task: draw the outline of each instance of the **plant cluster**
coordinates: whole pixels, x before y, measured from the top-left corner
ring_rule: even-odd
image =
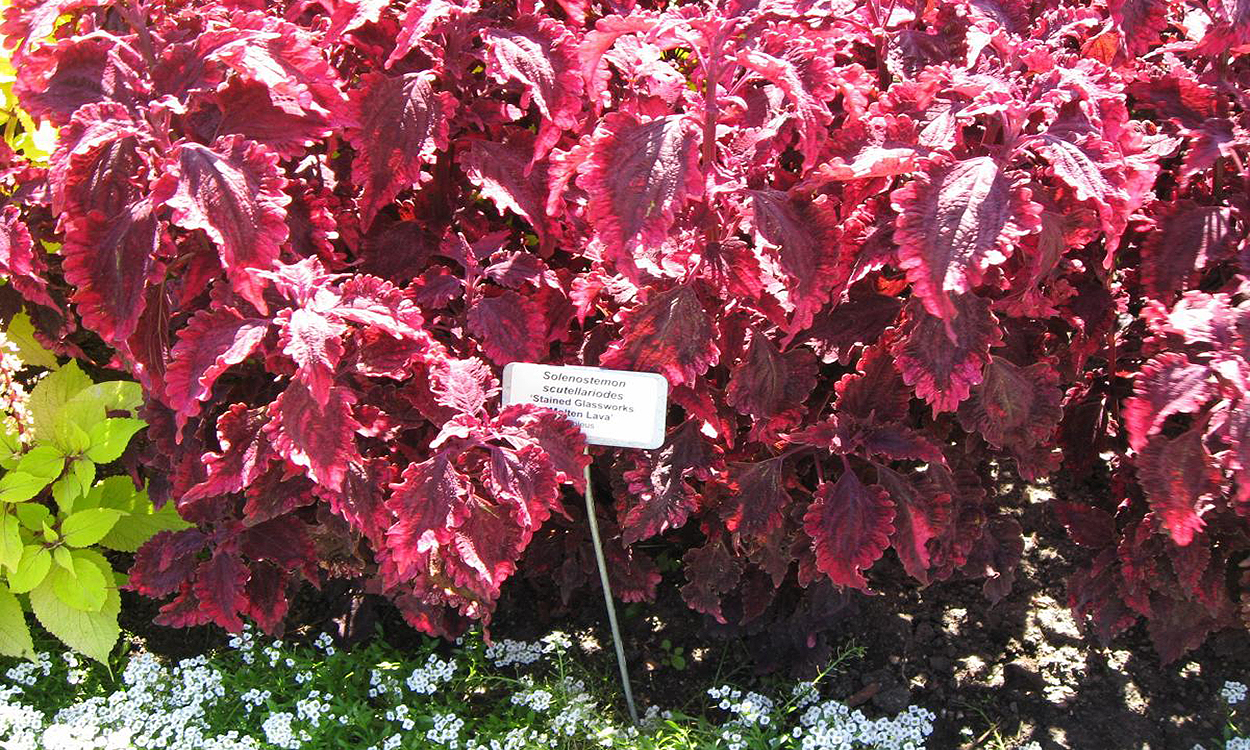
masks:
[[[821,697],[818,682],[795,683],[783,700],[723,685],[706,691],[718,717],[709,720],[651,706],[641,727],[622,724],[601,700],[615,688],[595,675],[578,659],[568,635],[558,632],[532,643],[513,642],[506,650],[485,645],[475,633],[453,648],[431,638],[414,653],[399,653],[380,639],[353,651],[338,650],[324,633],[310,646],[264,638],[249,625],[231,640],[229,649],[168,664],[140,648],[114,661],[116,679],[101,666],[83,664],[71,651],[56,659],[41,650],[36,659],[11,665],[0,679],[0,743],[15,750],[127,749],[295,750],[334,747],[392,750],[411,748],[458,750],[587,750],[591,748],[633,750],[710,750],[717,748],[764,750],[924,750],[934,714],[912,705],[893,717],[868,718],[863,712]],[[846,650],[827,669],[842,667],[852,651]],[[522,653],[535,655],[518,663],[512,657]]]
[[[583,440],[572,423],[548,409],[497,406],[499,367],[517,360],[662,372],[672,387],[667,440],[658,451],[599,455],[597,468],[614,496],[603,512],[615,589],[627,602],[652,598],[660,576],[642,541],[673,538],[686,575],[683,597],[697,612],[813,646],[845,588],[865,590],[887,550],[917,584],[974,576],[993,602],[1009,592],[1023,541],[1012,498],[997,492],[995,466],[1010,464],[1025,478],[1086,471],[1106,452],[1114,465],[1110,492],[1053,508],[1089,557],[1071,584],[1072,607],[1104,639],[1145,618],[1162,656],[1171,660],[1218,628],[1239,624],[1250,495],[1250,312],[1246,234],[1250,19],[1246,3],[1169,0],[861,0],[662,3],[309,0],[247,5],[201,0],[17,0],[4,17],[23,108],[62,129],[44,181],[11,166],[14,202],[3,211],[4,268],[43,336],[71,354],[95,335],[144,386],[152,493],[196,527],[160,534],[139,552],[129,585],[167,602],[160,623],[280,626],[293,584],[345,576],[391,598],[414,626],[449,635],[490,614],[504,581],[518,569],[559,583],[564,595],[594,580],[582,521],[562,493],[581,484]]]
[[[44,627],[71,648],[104,663],[118,637],[119,585],[125,581],[100,550],[134,552],[157,532],[187,527],[170,506],[156,512],[146,493],[130,476],[120,475],[97,479],[97,467],[115,462],[145,423],[130,416],[143,400],[137,383],[120,381],[94,382],[73,362],[48,372],[26,393],[16,348],[0,333],[0,419],[0,573],[0,653],[34,657],[33,645],[24,610],[29,608]]]

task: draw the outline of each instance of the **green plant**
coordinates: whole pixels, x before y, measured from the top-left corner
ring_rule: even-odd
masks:
[[[684,655],[685,649],[679,645],[675,647],[669,639],[663,639],[659,647],[665,652],[660,662],[678,671],[684,671],[687,665],[686,659]]]
[[[46,629],[71,648],[104,664],[118,636],[119,585],[125,582],[99,548],[131,553],[157,531],[186,527],[171,504],[155,511],[145,489],[138,489],[127,475],[96,478],[100,468],[117,460],[145,422],[132,416],[142,399],[137,384],[120,381],[93,382],[74,361],[46,372],[27,394],[17,372],[23,368],[14,348],[5,338],[0,344],[0,384],[5,408],[0,428],[0,566],[0,653],[33,658],[33,644],[23,610],[30,609]]]

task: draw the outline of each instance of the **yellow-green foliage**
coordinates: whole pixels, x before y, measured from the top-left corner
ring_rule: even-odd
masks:
[[[104,663],[118,636],[119,586],[125,579],[95,547],[132,552],[157,531],[186,527],[170,504],[155,512],[145,489],[138,489],[127,475],[97,479],[97,469],[117,460],[145,422],[133,416],[142,399],[138,384],[120,381],[93,383],[74,361],[49,371],[26,393],[17,372],[23,366],[16,354],[19,348],[5,338],[0,344],[0,398],[4,408],[0,436],[0,654],[33,656],[31,636],[23,612],[25,603],[47,630],[77,651]],[[28,352],[34,340],[21,337],[24,322],[19,316],[9,329]],[[41,362],[56,362],[45,352]]]

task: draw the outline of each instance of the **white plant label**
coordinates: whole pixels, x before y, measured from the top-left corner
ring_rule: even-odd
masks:
[[[660,374],[574,366],[552,366],[529,363],[514,362],[505,366],[502,398],[504,406],[515,404],[535,404],[561,412],[580,427],[590,444],[655,450],[663,443],[668,390],[668,381]]]

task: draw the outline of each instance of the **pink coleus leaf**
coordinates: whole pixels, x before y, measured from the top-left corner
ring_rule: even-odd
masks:
[[[264,429],[278,453],[295,465],[304,468],[313,481],[334,490],[339,488],[348,464],[359,459],[353,434],[360,426],[353,417],[350,407],[357,399],[349,389],[338,387],[332,388],[324,405],[319,405],[306,386],[296,379],[269,406],[269,420]]]
[[[1077,199],[1093,201],[1097,207],[1106,232],[1119,234],[1127,217],[1123,215],[1129,199],[1121,152],[1115,145],[1092,134],[1079,135],[1062,129],[1057,129],[1053,132],[1041,135],[1038,140],[1038,151],[1051,163],[1051,174],[1071,188]]]
[[[691,549],[682,557],[687,583],[681,589],[682,598],[693,610],[710,616],[722,624],[726,622],[721,610],[722,597],[736,588],[740,580],[743,566],[740,557],[733,555],[720,541],[712,540],[702,547]]]
[[[1202,516],[1212,509],[1214,499],[1219,493],[1222,476],[1203,443],[1203,425],[1200,424],[1173,440],[1162,435],[1152,437],[1138,457],[1138,476],[1151,508],[1176,544],[1184,546],[1192,542],[1195,534],[1201,532],[1205,525]]]
[[[491,504],[473,495],[467,504],[468,516],[453,530],[450,548],[444,552],[444,558],[448,563],[453,581],[458,585],[468,587],[491,601],[498,596],[500,586],[515,571],[517,560],[532,536],[532,530],[520,527],[513,521],[506,505]]]
[[[1114,549],[1107,549],[1098,554],[1089,566],[1074,573],[1068,584],[1068,603],[1075,617],[1085,631],[1087,622],[1093,626],[1094,633],[1104,645],[1109,643],[1112,638],[1132,625],[1139,616],[1125,604],[1121,593],[1123,582],[1120,576]]]
[[[206,535],[197,528],[189,528],[178,531],[161,531],[144,543],[135,554],[134,564],[129,572],[128,588],[150,597],[162,597],[174,593],[193,576],[198,560],[198,555],[208,542]]]
[[[1027,367],[1019,367],[1002,358],[993,356],[983,372],[983,381],[972,390],[971,397],[960,404],[958,411],[959,420],[966,430],[979,432],[994,447],[1022,449],[1049,442],[1062,416],[1061,405],[1063,394],[1059,387],[1059,373],[1051,361],[1041,361]]]
[[[489,451],[488,470],[485,483],[495,501],[506,501],[506,505],[512,508],[512,516],[515,523],[531,532],[535,530],[550,517],[552,510],[564,513],[558,502],[558,486],[553,462],[544,450],[536,444],[531,443],[522,446],[518,449],[491,447]]]
[[[950,300],[951,309],[958,312],[954,320],[945,322],[929,313],[915,299],[907,305],[904,334],[894,345],[895,362],[905,382],[914,388],[916,395],[930,404],[934,413],[953,410],[970,394],[972,387],[982,381],[982,370],[990,360],[989,349],[1001,342],[1001,333],[988,301],[971,294],[964,294]],[[948,336],[947,323],[953,334]]]
[[[1077,544],[1094,549],[1101,549],[1113,545],[1117,539],[1116,526],[1114,516],[1102,509],[1076,502],[1056,501],[1051,506],[1057,518]]]
[[[906,572],[922,584],[930,583],[929,572],[931,557],[928,543],[944,531],[950,522],[950,495],[945,493],[930,494],[920,492],[910,479],[886,467],[877,465],[878,482],[889,494],[895,505],[894,530],[891,543]]]
[[[1150,296],[1169,304],[1178,290],[1186,286],[1185,281],[1196,271],[1204,268],[1211,262],[1225,258],[1234,251],[1242,235],[1235,230],[1232,210],[1225,207],[1199,205],[1189,200],[1180,200],[1168,206],[1157,221],[1158,228],[1150,234],[1142,248],[1142,282]]]
[[[525,297],[511,290],[506,290],[497,296],[480,298],[470,308],[467,315],[468,325],[484,352],[493,362],[501,367],[513,361],[534,362],[544,358],[547,350],[546,331],[541,311],[534,303],[531,297]]]
[[[491,428],[499,431],[502,438],[518,446],[531,444],[542,450],[550,461],[558,481],[571,483],[579,491],[584,491],[584,469],[592,459],[585,452],[585,439],[581,430],[576,424],[559,412],[528,405],[517,404],[505,408],[491,423]]]
[[[793,313],[789,329],[793,331],[802,330],[810,325],[815,314],[832,297],[840,296],[851,272],[851,265],[829,246],[837,244],[838,235],[828,196],[811,199],[774,190],[750,191],[753,228],[761,239],[776,250],[778,264],[789,280],[786,290],[786,300]]]
[[[484,31],[482,37],[487,49],[487,73],[500,82],[515,81],[524,87],[522,106],[531,101],[541,114],[541,123],[533,156],[535,161],[546,155],[562,131],[577,129],[582,102],[582,81],[577,69],[578,62],[574,35],[553,19],[526,16],[517,19],[507,28],[491,28]]]
[[[178,334],[178,341],[171,351],[171,358],[165,373],[165,394],[167,404],[174,410],[177,428],[181,430],[187,419],[200,413],[200,403],[208,398],[218,377],[230,367],[241,362],[254,352],[269,329],[268,321],[257,318],[246,318],[233,308],[223,306],[213,309],[200,310]]]
[[[683,115],[673,115],[644,120],[622,112],[613,112],[604,116],[593,133],[588,158],[579,166],[577,183],[589,196],[586,217],[611,258],[626,275],[637,273],[631,256],[639,247],[657,247],[665,241],[675,215],[689,199],[702,195],[703,179],[699,171],[698,134]]]
[[[201,563],[196,570],[196,578],[193,588],[201,609],[216,623],[231,632],[240,632],[244,626],[238,614],[247,607],[245,587],[250,572],[236,553],[218,549],[211,558]]]
[[[392,201],[400,191],[413,187],[422,180],[422,167],[433,160],[435,152],[448,149],[449,122],[457,104],[448,92],[435,90],[432,77],[423,72],[394,77],[368,73],[363,79],[363,85],[352,93],[352,104],[359,127],[348,129],[347,136],[356,153],[352,166],[352,181],[363,190],[360,202],[360,225],[367,230],[381,208]]]
[[[847,301],[823,310],[814,317],[811,327],[797,337],[799,341],[807,341],[824,363],[838,362],[845,365],[850,361],[852,353],[865,342],[877,341],[896,319],[903,306],[902,301],[895,297],[877,293],[858,283],[851,286]]]
[[[603,367],[658,372],[664,375],[672,388],[693,382],[718,361],[719,353],[713,321],[707,314],[693,286],[682,285],[664,292],[655,293],[648,302],[624,314],[621,340],[614,343],[599,361]]]
[[[52,308],[58,307],[48,293],[44,265],[34,251],[34,244],[28,228],[20,219],[18,206],[8,205],[0,213],[0,275],[28,300]]]
[[[1024,543],[1022,528],[1016,519],[1002,514],[996,514],[987,520],[982,534],[974,547],[964,568],[969,575],[985,577],[983,592],[993,605],[998,603],[1009,593],[1014,583],[1015,571],[1023,553]]]
[[[755,331],[744,358],[732,372],[726,394],[726,401],[741,413],[764,419],[775,416],[787,408],[796,407],[804,402],[815,386],[817,373],[816,359],[810,350],[799,347],[783,354],[765,334]]]
[[[554,224],[546,209],[548,193],[548,166],[546,162],[532,163],[529,155],[534,153],[534,136],[526,130],[509,131],[506,139],[499,141],[472,141],[467,151],[461,151],[460,160],[468,177],[501,212],[510,211],[525,220],[534,230],[544,247],[549,247],[553,239]]]
[[[984,156],[958,160],[939,154],[928,159],[922,172],[891,195],[892,206],[898,213],[895,232],[899,261],[929,313],[945,320],[958,314],[950,295],[966,293],[980,282],[987,268],[1003,262],[1017,239],[1040,228],[1041,206],[1031,201],[1031,192],[992,157]]]
[[[293,114],[275,105],[271,100],[269,87],[262,83],[234,78],[216,92],[214,104],[191,116],[190,120],[194,127],[209,139],[218,134],[237,134],[249,140],[264,144],[285,158],[302,155],[309,144],[323,140],[332,130],[330,118],[314,112]]]
[[[1131,445],[1136,452],[1144,450],[1148,439],[1161,429],[1166,419],[1172,414],[1193,413],[1199,410],[1213,394],[1212,373],[1207,365],[1190,361],[1182,352],[1164,352],[1143,365],[1134,385],[1134,396],[1125,403],[1123,417]]]
[[[913,172],[919,159],[930,151],[919,143],[916,124],[906,115],[883,114],[872,118],[850,122],[836,130],[830,137],[829,151],[833,153],[829,161],[815,168],[804,183],[809,186],[831,181],[844,181],[901,175]]]
[[[206,452],[202,457],[207,473],[207,478],[184,493],[179,502],[187,502],[214,496],[239,492],[252,485],[262,475],[274,456],[267,437],[263,433],[265,418],[264,409],[249,409],[246,404],[238,403],[233,405],[217,419],[217,435],[220,452]]]
[[[1129,55],[1136,57],[1146,53],[1159,42],[1162,32],[1168,28],[1169,0],[1109,0],[1108,9],[1113,24],[1119,28],[1120,34],[1124,40]]]
[[[460,524],[469,515],[466,505],[472,490],[468,477],[457,470],[446,451],[442,451],[423,462],[410,464],[404,471],[400,482],[391,485],[391,494],[385,505],[397,519],[386,531],[386,543],[400,579],[407,579],[414,571],[413,567],[425,558],[418,556],[433,547],[450,541],[450,529]]]
[[[58,125],[65,125],[80,107],[96,103],[112,102],[131,107],[146,99],[144,78],[139,72],[144,66],[138,52],[109,34],[99,31],[94,33],[60,41],[53,47],[44,47],[28,57],[22,64],[13,89],[25,109],[35,118],[47,119]]]
[[[804,154],[804,164],[809,167],[817,159],[825,139],[832,116],[824,102],[808,91],[795,64],[788,60],[768,54],[761,50],[739,50],[737,57],[738,64],[762,76],[780,88],[795,107],[799,120],[800,152]]]
[[[222,265],[235,290],[264,314],[268,309],[262,297],[263,283],[256,271],[270,271],[278,259],[281,246],[288,236],[285,207],[291,199],[283,190],[285,181],[278,167],[278,155],[263,146],[235,136],[223,136],[210,147],[185,141],[176,146],[165,167],[166,171],[153,187],[154,200],[172,208],[171,223],[187,230],[202,229],[217,246]]]
[[[746,538],[763,538],[783,524],[783,514],[789,507],[791,498],[784,485],[785,479],[783,472],[784,459],[780,457],[753,463],[736,463],[730,465],[730,482],[726,497],[719,508],[728,530]]]
[[[280,636],[282,624],[289,609],[290,602],[287,596],[287,587],[290,577],[286,571],[272,564],[266,563],[255,563],[250,566],[250,573],[245,588],[245,605],[241,612],[255,621],[262,631],[269,635]]]
[[[861,573],[880,558],[890,543],[890,537],[894,530],[895,507],[886,490],[877,485],[865,486],[849,467],[835,483],[824,482],[820,485],[804,517],[804,529],[813,542],[817,568],[826,574],[833,584],[868,590],[867,581]]]
[[[76,287],[73,297],[85,325],[111,344],[121,344],[135,332],[146,303],[145,292],[149,281],[155,281],[164,274],[164,264],[156,258],[162,242],[161,224],[149,202],[141,201],[108,216],[97,211],[73,217],[66,228],[66,239],[63,251],[63,268],[66,280]]]
[[[283,352],[296,363],[296,379],[305,385],[310,395],[319,408],[325,408],[333,384],[335,370],[344,352],[344,347],[341,339],[347,327],[333,317],[306,307],[301,307],[282,314],[280,318],[282,325],[279,343]]]
[[[696,420],[689,420],[684,425],[671,431],[660,448],[632,458],[635,467],[624,472],[629,494],[617,500],[623,543],[628,545],[683,525],[691,513],[700,508],[701,496],[686,480],[692,474],[707,477],[716,458],[716,449],[698,431]]]

